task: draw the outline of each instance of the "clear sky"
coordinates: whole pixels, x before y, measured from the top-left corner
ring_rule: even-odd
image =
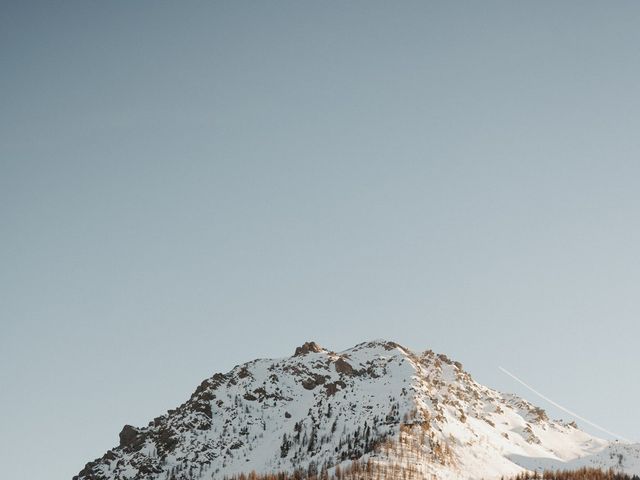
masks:
[[[3,479],[67,479],[115,444],[123,424],[141,425],[185,400],[202,379],[253,358],[286,356],[307,339],[338,351],[370,338],[388,338],[416,350],[432,348],[463,362],[476,379],[500,390],[517,392],[548,408],[498,368],[500,364],[562,405],[611,430],[640,441],[638,370],[640,366],[640,2],[573,1],[499,2],[182,2],[130,1],[1,2],[0,11],[0,455]]]

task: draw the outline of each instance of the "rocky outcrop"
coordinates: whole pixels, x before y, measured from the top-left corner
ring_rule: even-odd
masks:
[[[127,448],[132,450],[136,450],[140,448],[144,442],[144,437],[138,429],[130,425],[125,425],[119,434],[119,446],[122,448]]]
[[[340,358],[334,363],[335,370],[339,373],[347,375],[352,375],[354,374],[354,370],[352,366],[346,361],[342,358]]]
[[[321,346],[311,340],[310,342],[306,342],[301,346],[297,347],[294,354],[294,357],[301,356],[305,355],[312,352],[315,353],[321,353],[323,350]]]

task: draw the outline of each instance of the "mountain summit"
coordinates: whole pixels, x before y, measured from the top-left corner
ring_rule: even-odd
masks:
[[[180,480],[219,479],[239,473],[300,472],[301,477],[344,467],[355,459],[382,467],[382,472],[406,468],[421,478],[456,479],[496,478],[534,469],[579,466],[615,467],[633,474],[640,471],[637,445],[610,443],[581,431],[575,424],[549,419],[545,411],[516,396],[501,393],[476,383],[459,363],[430,350],[417,354],[394,342],[379,340],[360,344],[341,352],[331,352],[310,341],[295,349],[293,357],[255,360],[238,366],[226,374],[219,373],[203,381],[185,403],[152,420],[146,427],[125,426],[120,433],[119,444],[99,459],[88,463],[73,480],[129,480],[136,479]]]

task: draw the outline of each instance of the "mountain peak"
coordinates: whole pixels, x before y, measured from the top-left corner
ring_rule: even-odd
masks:
[[[294,357],[298,356],[302,356],[312,352],[315,353],[320,353],[326,351],[319,345],[313,341],[308,341],[303,344],[295,349]]]
[[[358,344],[352,349],[371,348],[383,347],[386,350],[400,349],[406,352],[410,352],[410,350],[396,342],[383,339],[379,338]]]
[[[535,465],[563,462],[601,452],[609,443],[593,437],[571,425],[549,419],[543,411],[517,396],[501,393],[476,383],[459,363],[430,350],[417,354],[395,342],[384,340],[372,340],[335,354],[310,340],[295,349],[295,355],[287,358],[254,360],[204,380],[185,403],[152,420],[146,427],[125,426],[120,434],[119,445],[85,467],[75,479],[83,480],[207,480],[254,471],[260,473],[306,471],[312,478],[321,468],[331,470],[344,463],[356,459],[384,466],[403,465],[420,473],[420,478],[460,479],[497,478],[516,474]]]

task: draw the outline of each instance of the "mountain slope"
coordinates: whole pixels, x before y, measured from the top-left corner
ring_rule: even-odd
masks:
[[[543,410],[516,396],[503,394],[476,383],[460,364],[431,351],[416,354],[393,342],[375,341],[361,344],[340,353],[328,351],[311,342],[297,348],[292,358],[257,360],[236,367],[228,374],[217,374],[203,382],[183,405],[156,418],[143,428],[125,426],[120,434],[120,444],[101,458],[88,463],[74,480],[177,479],[221,478],[234,473],[255,471],[261,473],[301,470],[312,473],[355,459],[369,459],[375,463],[411,468],[423,477],[452,478],[488,478],[510,475],[535,466],[530,459],[540,459],[560,465],[603,452],[609,444],[580,430],[574,425],[550,420]]]

